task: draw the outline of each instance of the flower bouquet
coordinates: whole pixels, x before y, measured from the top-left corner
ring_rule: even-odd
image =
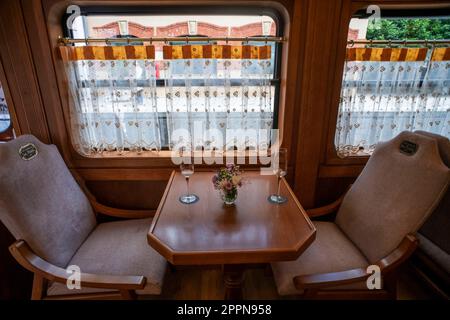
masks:
[[[237,198],[238,192],[238,188],[242,186],[243,180],[242,182],[241,172],[238,166],[232,165],[234,164],[230,164],[225,167],[227,168],[222,168],[218,173],[214,175],[212,181],[215,189],[221,192],[222,199],[226,205],[233,205]]]

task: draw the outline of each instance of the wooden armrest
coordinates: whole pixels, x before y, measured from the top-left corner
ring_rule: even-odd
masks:
[[[123,218],[133,219],[146,218],[154,217],[156,210],[134,210],[120,209],[107,206],[100,204],[96,199],[94,195],[90,192],[85,183],[83,179],[75,170],[71,170],[72,175],[79,185],[89,200],[95,212],[106,215],[114,217]]]
[[[318,208],[314,208],[312,209],[306,210],[307,213],[310,218],[315,217],[317,217],[329,214],[335,212],[340,206],[344,197],[344,195],[342,195],[342,196],[332,203]]]
[[[298,276],[293,279],[295,287],[299,290],[312,289],[319,289],[323,288],[343,285],[362,281],[366,279],[370,276],[363,267],[339,272],[325,273]],[[410,257],[418,245],[418,241],[416,237],[412,235],[407,235],[396,249],[387,256],[376,263],[380,268],[382,275],[384,275],[394,270],[406,260]]]
[[[408,234],[402,241],[398,247],[392,252],[387,256],[382,259],[376,263],[384,274],[388,273],[395,269],[410,257],[417,247],[420,241],[412,234]]]
[[[326,273],[306,275],[298,276],[294,278],[294,283],[296,288],[300,290],[309,289],[315,289],[342,285],[362,281],[367,279],[370,274],[367,274],[365,269],[361,268],[357,268],[340,272]]]
[[[103,205],[99,203],[95,200],[90,200],[91,204],[95,212],[106,215],[116,217],[133,219],[154,217],[156,210],[130,210],[114,208]]]
[[[317,208],[310,209],[306,211],[309,217],[317,217],[329,214],[335,212],[340,206],[345,196],[345,195],[352,185],[353,184],[350,184],[345,193],[338,198],[337,200],[330,204]]]
[[[68,279],[71,275],[64,269],[51,264],[36,255],[24,240],[18,240],[9,247],[10,252],[14,257],[23,267],[32,272],[39,275],[48,280],[66,284]],[[81,286],[87,287],[102,288],[120,290],[139,290],[144,288],[146,283],[146,278],[143,276],[128,276],[102,275],[85,273],[81,273]]]

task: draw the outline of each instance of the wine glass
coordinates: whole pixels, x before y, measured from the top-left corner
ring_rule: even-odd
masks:
[[[277,193],[270,195],[268,199],[270,203],[281,204],[287,202],[287,198],[281,195],[280,191],[281,185],[281,179],[287,175],[287,168],[288,164],[287,153],[287,148],[280,148],[274,155],[274,160],[272,164],[274,173],[278,179],[278,184]]]
[[[179,201],[185,204],[191,204],[196,202],[200,199],[197,195],[193,194],[190,193],[189,182],[190,177],[194,174],[194,165],[191,160],[190,163],[182,163],[180,166],[181,174],[185,177],[187,186],[187,194],[183,195],[179,198]]]

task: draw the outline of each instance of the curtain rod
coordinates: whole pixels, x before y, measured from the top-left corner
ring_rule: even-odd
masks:
[[[124,42],[128,43],[137,42],[159,42],[182,41],[187,42],[187,43],[195,41],[239,41],[246,42],[250,41],[271,42],[281,43],[287,40],[283,37],[276,37],[270,36],[264,37],[208,37],[188,36],[183,37],[162,37],[140,38],[88,38],[84,39],[80,38],[77,39],[73,38],[58,38],[58,42],[63,45],[78,43],[96,43],[103,42],[107,43],[118,42]]]
[[[448,45],[450,44],[450,40],[448,39],[444,39],[446,40],[351,40],[347,41],[348,45],[352,46],[356,44],[370,44],[368,45],[374,44],[403,45],[414,44],[435,45],[443,44],[444,45]]]

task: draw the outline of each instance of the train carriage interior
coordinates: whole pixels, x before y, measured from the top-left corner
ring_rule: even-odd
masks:
[[[0,0],[0,300],[138,300],[150,303],[157,301],[266,301],[257,308],[232,310],[251,314],[270,311],[270,303],[285,301],[295,307],[302,300],[450,300],[450,2],[429,0],[212,0],[155,1],[151,0]]]

